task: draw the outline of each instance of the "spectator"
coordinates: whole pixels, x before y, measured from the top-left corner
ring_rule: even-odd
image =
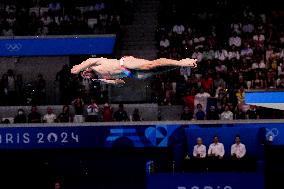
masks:
[[[260,78],[258,73],[256,73],[255,76],[255,78],[252,82],[252,88],[257,89],[264,88],[265,85],[263,80],[261,79]]]
[[[192,88],[190,92],[188,91],[187,91],[185,96],[184,98],[184,102],[185,106],[189,108],[189,110],[193,111],[194,109],[194,104],[196,92],[195,88]]]
[[[236,159],[240,159],[244,158],[244,157],[246,154],[246,149],[245,145],[241,143],[241,140],[239,135],[238,134],[235,138],[235,145],[234,143],[231,147],[231,154],[232,158]]]
[[[166,83],[164,85],[165,92],[165,96],[164,103],[168,105],[172,105],[173,101],[173,97],[175,93],[174,87],[174,83],[172,82],[170,82],[169,78]]]
[[[132,121],[142,121],[141,115],[140,114],[139,109],[135,108],[132,115]]]
[[[38,81],[37,79],[36,86],[37,100],[37,104],[45,104],[46,92],[46,83],[45,79],[44,79],[42,74],[39,74],[38,77]]]
[[[8,101],[10,105],[15,105],[15,100],[17,96],[16,97],[16,92],[15,77],[13,72],[10,68],[7,72],[8,80],[8,88],[7,86],[8,94]]]
[[[223,65],[221,61],[218,61],[218,62],[215,68],[216,72],[216,73],[221,74],[226,74],[227,72],[227,68],[224,64]]]
[[[62,112],[58,115],[57,120],[61,123],[73,122],[72,121],[72,117],[70,113],[70,110],[68,105],[64,105],[66,106],[63,106]]]
[[[124,109],[124,105],[123,104],[119,104],[119,109],[115,112],[113,117],[115,121],[128,121],[129,119],[127,113]]]
[[[47,115],[46,113],[43,117],[43,122],[46,123],[52,123],[56,122],[56,118],[57,118],[55,114],[54,115],[53,111],[51,107],[48,107],[47,110]]]
[[[113,120],[112,117],[113,111],[111,107],[108,103],[105,103],[103,109],[102,116],[102,120],[105,122],[111,122]]]
[[[214,88],[216,89],[221,86],[221,87],[225,87],[226,85],[226,84],[223,78],[221,78],[220,74],[216,74],[216,79],[215,77],[213,84],[214,82]]]
[[[244,33],[252,33],[254,30],[254,25],[251,23],[247,22],[243,25],[242,29]]]
[[[60,102],[64,104],[69,104],[71,100],[69,99],[70,93],[69,86],[70,82],[71,74],[70,72],[67,64],[65,64],[62,68],[56,75],[56,81],[60,82],[59,83],[60,97]]]
[[[192,120],[193,118],[193,111],[190,111],[189,107],[186,106],[184,109],[183,113],[181,114],[181,118],[179,119],[184,120]]]
[[[231,48],[228,53],[228,60],[230,60],[234,59],[239,60],[240,58],[240,54],[238,50],[237,50],[235,45],[232,45]]]
[[[205,73],[205,74],[201,81],[201,86],[204,90],[205,91],[210,91],[213,87],[213,79],[210,77],[208,73]]]
[[[41,114],[37,112],[37,108],[36,106],[32,106],[31,111],[31,112],[28,116],[28,123],[41,123]]]
[[[167,49],[170,47],[170,41],[164,36],[162,36],[162,39],[160,41],[160,48]]]
[[[206,156],[206,147],[203,143],[202,138],[198,137],[200,138],[197,138],[197,143],[194,147],[193,152],[193,157],[196,158],[200,159],[201,158],[205,158]]]
[[[87,107],[87,113],[86,122],[95,122],[99,121],[99,106],[96,104],[95,99],[93,99],[92,97],[91,102]]]
[[[223,48],[224,49],[220,48],[216,51],[215,52],[215,59],[216,59],[220,61],[224,61],[228,58],[228,54],[227,50]]]
[[[184,33],[185,29],[185,28],[182,24],[178,23],[179,24],[174,25],[173,30],[173,32],[179,35],[182,35]]]
[[[84,107],[84,103],[82,98],[78,96],[79,97],[75,98],[76,99],[72,101],[73,107],[74,105],[75,114],[74,118],[74,122],[78,123],[82,123],[83,121],[83,115]]]
[[[27,123],[27,118],[23,109],[18,109],[18,112],[14,119],[14,123]]]
[[[247,112],[247,118],[250,119],[259,119],[259,113],[256,107],[257,106],[251,105],[248,111]]]
[[[59,182],[55,182],[54,187],[54,189],[61,189],[61,186]]]
[[[223,144],[219,142],[219,140],[218,136],[214,136],[213,141],[212,145],[211,143],[208,150],[208,156],[213,157],[211,158],[215,158],[222,159],[225,153],[224,146]]]
[[[1,99],[0,97],[1,103],[1,104],[5,105],[8,104],[8,76],[7,74],[3,74],[1,79],[0,88],[1,92],[0,90]]]
[[[210,108],[206,115],[208,121],[209,120],[219,120],[220,118],[219,119],[219,114],[215,106],[210,106]]]
[[[247,59],[251,59],[251,58],[253,55],[253,50],[249,44],[247,44],[249,43],[245,44],[243,49],[242,49],[240,54],[242,58]]]
[[[246,113],[243,111],[242,106],[241,104],[238,104],[235,109],[235,119],[239,120],[242,119],[246,119]]]
[[[202,108],[202,105],[201,104],[197,104],[197,111],[195,115],[196,120],[205,120],[205,113]]]
[[[240,47],[241,46],[241,42],[242,42],[240,37],[236,35],[238,34],[235,32],[234,32],[232,37],[229,38],[229,46],[233,46]]]
[[[222,112],[220,117],[222,121],[223,120],[233,120],[233,114],[230,110],[229,106],[227,105],[226,104],[224,112]]]
[[[210,96],[210,94],[206,92],[205,93],[203,88],[201,88],[199,94],[198,92],[195,96],[194,103],[197,108],[197,105],[200,104],[203,109],[203,112],[206,112],[207,102],[207,100]]]

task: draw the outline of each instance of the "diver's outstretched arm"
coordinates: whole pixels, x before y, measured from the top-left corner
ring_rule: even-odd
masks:
[[[72,70],[71,68],[71,73],[76,74],[77,74],[81,71],[83,71],[88,68],[97,64],[98,64],[99,61],[103,59],[106,59],[104,58],[91,58],[87,59],[88,60],[82,62],[81,64],[73,66]]]
[[[93,81],[99,81],[103,83],[110,84],[115,84],[113,85],[121,84],[125,84],[125,81],[121,79],[109,80],[111,79],[93,79]]]

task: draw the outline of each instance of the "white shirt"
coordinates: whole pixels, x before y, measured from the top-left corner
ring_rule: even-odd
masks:
[[[161,47],[165,47],[166,48],[170,46],[170,43],[168,39],[165,39],[160,41],[160,45]]]
[[[194,104],[196,108],[197,104],[201,104],[202,106],[203,111],[206,112],[207,104],[207,100],[210,96],[210,94],[206,92],[202,93],[198,93],[195,95]]]
[[[237,159],[238,158],[241,158],[245,156],[246,152],[246,148],[244,144],[240,143],[241,144],[233,144],[231,147],[231,155],[236,154]]]
[[[253,53],[253,49],[249,48],[244,48],[246,49],[242,49],[241,52],[241,56],[251,56]]]
[[[239,51],[232,51],[228,52],[228,59],[230,60],[234,58],[236,58],[238,61],[240,59],[240,55]]]
[[[206,146],[202,144],[200,145],[195,145],[193,151],[193,156],[196,157],[197,157],[199,153],[200,156],[198,157],[203,158],[207,157],[206,156]]]
[[[233,113],[230,111],[224,111],[221,115],[221,120],[233,120]]]
[[[235,45],[236,47],[240,47],[241,45],[241,38],[237,36],[235,37],[230,37],[229,40],[229,44],[230,46]]]
[[[224,146],[222,143],[216,143],[218,144],[212,143],[209,147],[208,151],[208,155],[212,155],[219,156],[223,157],[225,153]]]
[[[243,29],[242,27],[243,32],[248,33],[252,33],[254,30],[254,26],[251,24],[250,24],[243,25]]]
[[[203,53],[199,52],[194,52],[192,55],[192,59],[197,59],[197,62],[201,62],[203,58]]]
[[[256,41],[263,42],[265,40],[265,36],[262,34],[258,34],[260,35],[255,35],[253,36],[253,40]]]
[[[182,34],[185,30],[184,26],[182,25],[175,25],[173,28],[173,32],[177,33],[178,34]]]
[[[88,115],[98,115],[99,111],[99,108],[96,104],[92,104],[87,106],[87,111]]]
[[[220,51],[216,51],[215,54],[215,58],[220,60],[223,61],[228,57],[228,55],[227,51],[224,49]]]
[[[47,123],[54,123],[56,119],[56,115],[52,113],[50,114],[45,114],[43,118],[43,120]]]

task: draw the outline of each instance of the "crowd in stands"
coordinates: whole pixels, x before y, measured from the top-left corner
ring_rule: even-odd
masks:
[[[113,1],[111,0],[89,1],[87,0],[78,2],[73,0],[69,1],[63,0],[47,0],[31,1],[24,1],[26,2],[16,1],[8,1],[0,2],[0,36],[24,36],[29,35],[33,36],[56,35],[68,35],[91,34],[106,34],[112,33],[119,34],[121,22],[128,22],[131,17],[129,13],[132,5],[132,1],[126,0]]]
[[[46,82],[42,74],[39,73],[37,77],[33,81],[29,82],[25,82],[21,74],[15,74],[13,70],[9,69],[6,73],[3,74],[0,80],[0,105],[26,105],[34,103],[35,104],[41,104],[41,105],[46,103]]]
[[[2,118],[2,123],[68,123],[75,122],[73,123],[92,122],[96,122],[101,121],[101,122],[124,121],[142,121],[142,118],[139,109],[135,108],[132,114],[130,116],[125,110],[123,104],[119,104],[118,108],[115,112],[114,109],[110,104],[106,103],[102,106],[98,105],[94,99],[88,104],[84,104],[84,101],[80,98],[76,98],[72,103],[72,111],[70,106],[66,105],[62,106],[62,111],[57,116],[52,108],[53,107],[48,106],[44,115],[40,113],[35,105],[31,106],[31,111],[27,114],[23,108],[19,108],[17,113],[14,118]]]
[[[283,24],[279,21],[282,18],[280,14],[255,10],[246,6],[237,11],[225,10],[201,12],[183,12],[173,3],[161,12],[167,13],[167,18],[171,19],[161,19],[159,27],[157,31],[157,39],[159,51],[159,57],[163,57],[175,59],[190,58],[198,59],[198,67],[195,69],[185,68],[177,69],[170,73],[157,76],[152,83],[154,91],[152,96],[158,103],[168,105],[179,103],[183,103],[186,107],[181,119],[213,120],[218,120],[269,118],[283,118],[283,112],[246,105],[244,101],[245,90],[250,89],[266,90],[267,89],[283,89],[284,77],[284,31]]]

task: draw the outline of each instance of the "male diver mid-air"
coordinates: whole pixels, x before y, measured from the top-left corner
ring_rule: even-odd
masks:
[[[73,66],[70,73],[77,74],[81,72],[82,77],[97,80],[109,84],[123,84],[125,83],[122,78],[130,77],[138,79],[144,79],[150,76],[154,75],[154,70],[162,67],[166,67],[168,71],[171,70],[167,67],[193,67],[193,68],[197,66],[197,60],[188,58],[180,60],[175,60],[164,58],[160,58],[152,61],[133,57],[134,56],[127,56],[122,58],[119,60],[115,59],[99,58],[90,58],[78,65]],[[94,79],[95,75],[97,75],[99,79]]]

